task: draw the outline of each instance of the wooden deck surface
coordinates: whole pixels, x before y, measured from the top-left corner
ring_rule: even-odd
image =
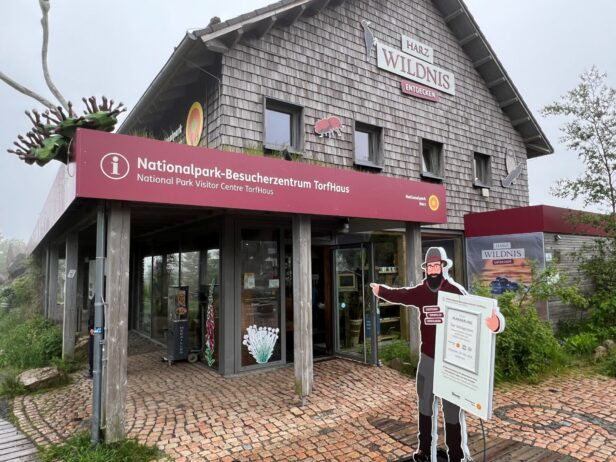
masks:
[[[533,447],[513,440],[494,438],[487,435],[486,444],[485,460],[492,462],[574,462],[578,459],[542,448]],[[373,418],[368,420],[373,426],[406,445],[415,448],[417,441],[417,429],[415,425],[409,425],[409,423],[385,418]],[[475,462],[484,462],[484,445],[482,433],[471,433],[469,437],[468,445],[472,456]],[[402,462],[412,460],[410,456],[398,460]]]
[[[0,419],[0,462],[24,462],[36,460],[37,448],[21,433],[11,424],[7,420]]]

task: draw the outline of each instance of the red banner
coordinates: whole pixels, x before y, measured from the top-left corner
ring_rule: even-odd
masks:
[[[446,223],[445,187],[440,185],[347,170],[310,165],[305,163],[254,156],[89,130],[79,130],[75,144],[75,153],[77,168],[77,197],[254,210],[433,223]]]

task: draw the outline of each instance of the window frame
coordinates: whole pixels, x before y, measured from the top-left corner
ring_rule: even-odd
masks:
[[[490,188],[492,181],[492,155],[481,153],[483,152],[474,151],[472,160],[473,182],[473,186],[479,188]],[[477,166],[477,160],[480,155],[486,165],[485,172],[486,177],[484,181],[478,177]]]
[[[384,165],[383,142],[383,129],[382,127],[355,120],[352,141],[353,163],[355,166],[364,167],[379,171],[383,169]],[[368,135],[368,143],[369,147],[368,160],[357,158],[356,132],[367,133]]]
[[[263,150],[265,154],[273,151],[281,151],[286,148],[291,154],[302,154],[304,146],[304,107],[277,99],[263,96]],[[283,144],[275,144],[267,142],[267,111],[289,114],[291,116],[290,127],[290,141],[289,145]]]
[[[425,138],[420,138],[420,174],[422,178],[440,182],[444,182],[444,166],[445,162],[444,157],[444,143]],[[438,162],[438,172],[429,171],[424,168],[425,163],[424,158],[424,149],[429,146],[437,150]]]

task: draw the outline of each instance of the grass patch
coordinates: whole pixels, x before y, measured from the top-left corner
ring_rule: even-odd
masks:
[[[65,442],[61,444],[54,444],[41,450],[39,456],[41,462],[52,462],[56,461],[73,462],[148,462],[156,460],[169,460],[162,451],[155,447],[151,447],[140,444],[136,441],[131,439],[127,439],[113,444],[99,444],[95,446],[91,445],[89,432],[82,432],[74,435]]]

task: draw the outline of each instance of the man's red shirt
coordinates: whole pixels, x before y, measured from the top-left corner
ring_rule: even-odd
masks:
[[[378,297],[383,299],[388,302],[418,307],[420,314],[421,352],[434,359],[435,349],[435,344],[436,326],[433,324],[425,324],[426,314],[423,309],[425,306],[436,306],[438,302],[438,292],[441,291],[463,295],[462,291],[456,286],[450,283],[447,279],[444,278],[439,288],[435,291],[430,289],[426,280],[420,285],[410,288],[391,288],[381,285],[379,287],[379,293]]]

